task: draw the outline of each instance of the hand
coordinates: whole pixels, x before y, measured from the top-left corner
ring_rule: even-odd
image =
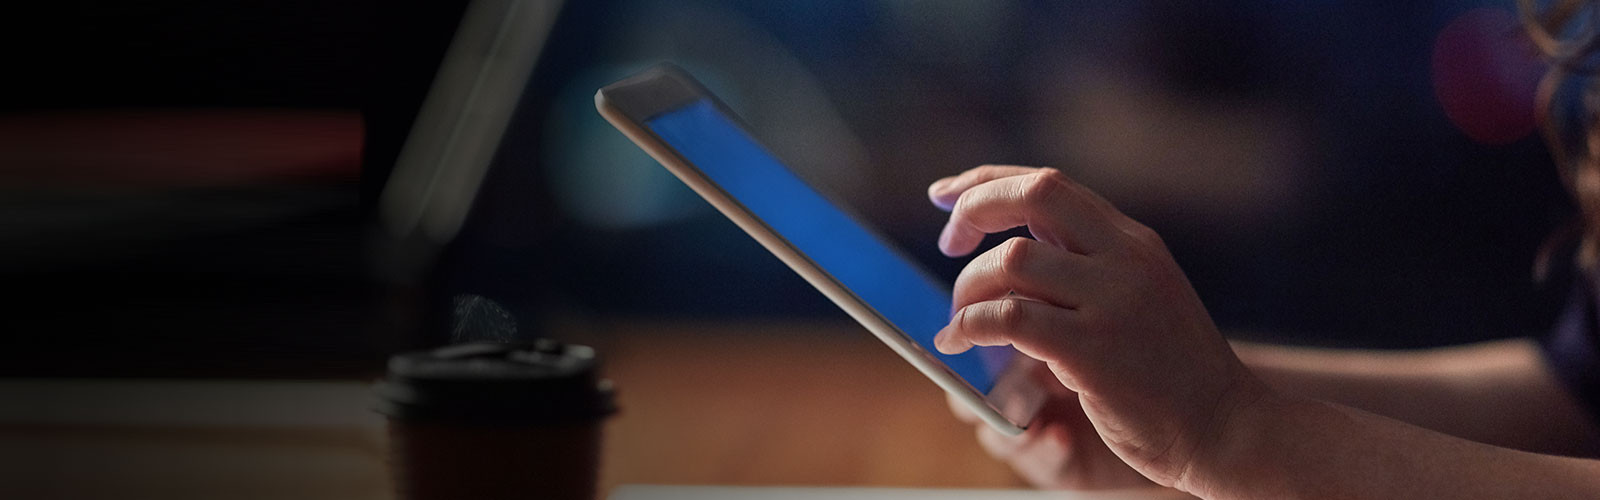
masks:
[[[954,313],[951,323],[934,338],[940,352],[959,353],[975,345],[1011,345],[1029,357],[1041,361],[1065,388],[1076,393],[1083,412],[1103,443],[1127,465],[1158,484],[1185,489],[1185,476],[1224,432],[1233,413],[1270,395],[1270,391],[1250,374],[1218,332],[1191,286],[1155,232],[1120,213],[1102,198],[1053,169],[987,165],[935,183],[929,189],[934,203],[953,212],[939,240],[942,252],[954,257],[974,251],[986,234],[1025,225],[1036,239],[1013,238],[975,258],[961,273],[954,287]]]
[[[1037,488],[1086,490],[1095,489],[1111,489],[1150,486],[1150,482],[1120,460],[1100,439],[1079,405],[1078,396],[1057,382],[1044,364],[1032,359],[1018,356],[1014,362],[1028,365],[1021,368],[1046,392],[1045,402],[1026,431],[1021,436],[1007,436],[993,429],[962,403],[952,397],[949,401],[953,413],[961,420],[976,426],[978,442],[992,456],[1009,464],[1017,474]]]

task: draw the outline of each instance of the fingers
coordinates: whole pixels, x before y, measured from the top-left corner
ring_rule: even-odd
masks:
[[[953,396],[947,394],[946,400],[952,412],[959,420],[976,426],[977,440],[987,453],[998,459],[1006,460],[1016,455],[1022,450],[1030,446],[1030,442],[1034,441],[1039,433],[1035,429],[1030,429],[1020,436],[1008,436],[996,431],[980,419],[965,403]]]
[[[1103,201],[1056,170],[1045,168],[1028,174],[1006,177],[982,183],[964,191],[957,200],[939,241],[940,250],[950,256],[964,255],[973,251],[987,234],[1025,225],[1038,239],[1076,253],[1089,254],[1107,248],[1122,231],[1113,221],[1114,211]]]
[[[1076,435],[1065,426],[1057,425],[1041,430],[1041,437],[1035,438],[1033,444],[1011,461],[1015,471],[1029,482],[1037,487],[1053,489],[1083,489],[1091,481],[1084,469],[1092,464],[1085,462],[1094,458],[1080,456],[1074,446]]]
[[[984,165],[964,172],[958,175],[939,179],[929,186],[929,196],[931,201],[942,210],[950,211],[961,194],[972,187],[992,180],[1035,172],[1040,169],[1033,167],[1015,166],[1007,165]]]
[[[976,346],[1011,345],[1027,356],[1049,363],[1061,362],[1070,351],[1062,348],[1063,333],[1081,329],[1081,320],[1074,311],[1037,301],[1013,297],[975,303],[966,306],[957,311],[950,324],[940,331],[934,338],[935,347],[944,354],[957,354]]]
[[[976,426],[977,440],[987,453],[998,459],[1007,460],[1029,447],[1039,433],[1034,429],[1030,429],[1020,436],[1009,436],[996,431],[985,423],[960,400],[951,395],[947,395],[947,400],[952,412],[959,420]]]
[[[952,311],[976,302],[1001,299],[1012,292],[1065,308],[1073,308],[1080,303],[1086,290],[1093,289],[1099,273],[1085,256],[1069,252],[1028,238],[1015,237],[983,253],[963,268],[954,285]]]
[[[1025,433],[1021,435],[1013,436],[1005,435],[986,425],[979,425],[976,430],[977,440],[985,451],[994,458],[1001,460],[1009,460],[1030,448],[1035,440],[1034,433]]]
[[[966,423],[973,424],[980,423],[980,417],[974,412],[961,400],[950,394],[946,394],[947,403],[952,413],[959,420]]]

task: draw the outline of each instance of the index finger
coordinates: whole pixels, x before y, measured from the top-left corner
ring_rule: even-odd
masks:
[[[1001,178],[1024,175],[1036,172],[1040,168],[1032,167],[1005,165],[983,165],[966,171],[954,176],[942,178],[929,185],[929,198],[937,207],[948,212],[953,209],[960,195],[967,190],[980,184]]]
[[[1113,220],[1110,207],[1095,195],[1054,169],[1045,168],[1026,175],[1008,177],[983,183],[962,193],[940,237],[939,248],[948,256],[966,255],[976,249],[986,235],[1025,225],[1036,238],[1074,253],[1089,254],[1109,246],[1122,231]]]

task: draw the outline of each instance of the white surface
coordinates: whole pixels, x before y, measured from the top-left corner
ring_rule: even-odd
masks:
[[[791,500],[830,499],[837,500],[975,500],[1113,500],[1180,499],[1193,497],[1171,490],[1136,490],[1101,492],[1087,492],[1020,490],[936,489],[796,487],[669,486],[646,485],[625,485],[614,489],[609,500],[651,500],[702,499],[707,500],[732,499]]]

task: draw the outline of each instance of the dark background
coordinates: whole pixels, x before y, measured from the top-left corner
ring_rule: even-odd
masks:
[[[1462,19],[1507,19],[1513,2],[843,2],[628,1],[572,2],[564,7],[467,227],[415,283],[398,284],[375,275],[372,262],[390,243],[374,230],[372,204],[459,15],[460,2],[113,2],[29,7],[6,20],[0,118],[14,132],[46,118],[139,110],[318,111],[360,122],[360,164],[315,177],[259,176],[200,184],[156,176],[139,183],[101,173],[40,175],[27,164],[42,155],[16,140],[0,149],[0,199],[6,223],[3,365],[7,374],[313,376],[373,372],[388,352],[441,342],[457,296],[485,296],[512,313],[525,335],[541,335],[572,319],[625,317],[679,320],[845,319],[834,307],[602,122],[591,107],[595,88],[661,60],[677,61],[719,92],[781,157],[842,199],[938,274],[953,279],[964,261],[940,257],[933,244],[943,217],[923,197],[927,183],[985,162],[1060,167],[1163,234],[1220,325],[1245,337],[1305,344],[1416,347],[1537,333],[1546,328],[1565,291],[1562,276],[1540,285],[1530,276],[1537,247],[1573,214],[1544,145],[1518,106],[1529,64],[1443,34]],[[1499,140],[1474,139],[1441,102],[1458,73],[1480,90],[1491,130],[1510,130]],[[1482,40],[1514,46],[1514,25],[1464,24]],[[66,125],[71,147],[91,150],[117,130],[77,135]],[[1441,71],[1437,59],[1460,50],[1469,65]],[[157,148],[176,162],[188,149]],[[174,144],[204,143],[204,134]]]

